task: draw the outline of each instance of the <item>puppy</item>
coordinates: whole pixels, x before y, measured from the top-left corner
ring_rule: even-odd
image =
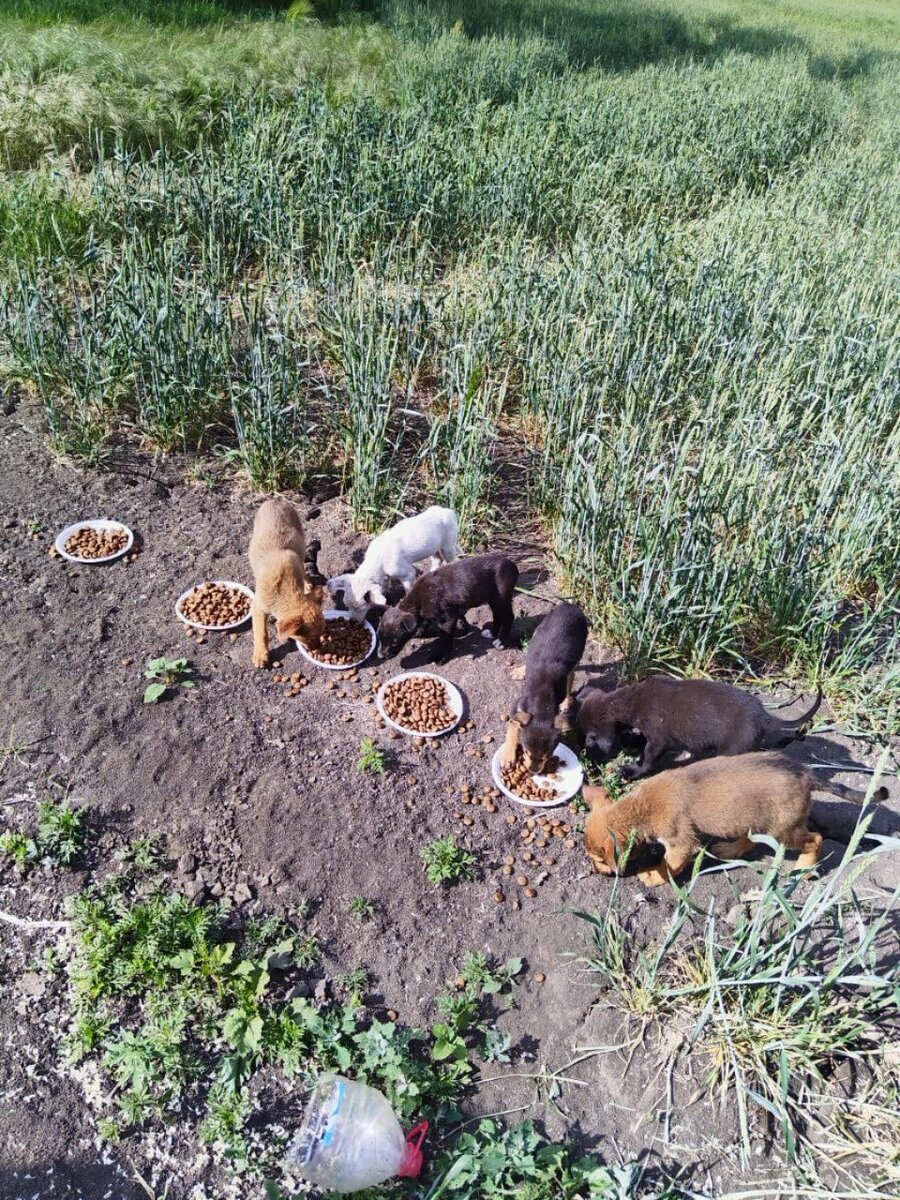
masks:
[[[588,623],[583,612],[577,605],[564,603],[556,606],[538,626],[529,644],[526,656],[524,689],[513,717],[508,726],[503,752],[503,764],[509,767],[515,760],[517,748],[521,743],[526,768],[533,773],[539,773],[549,758],[558,741],[559,731],[570,728],[568,719],[559,715],[569,712],[573,705],[572,686],[575,670],[583,654],[588,634]]]
[[[394,654],[429,621],[437,622],[440,634],[431,657],[437,663],[448,662],[458,625],[465,632],[471,628],[464,615],[470,608],[488,604],[492,614],[492,628],[483,630],[483,635],[493,639],[495,646],[508,645],[514,619],[512,597],[519,572],[516,564],[501,553],[495,552],[453,562],[420,577],[397,606],[385,610],[378,628],[381,658],[387,658]]]
[[[317,649],[326,626],[322,609],[324,591],[321,586],[311,587],[305,573],[304,562],[306,550],[304,530],[298,513],[287,500],[276,498],[263,502],[256,515],[249,550],[249,557],[255,580],[255,595],[251,611],[253,635],[253,665],[262,668],[269,666],[267,615],[275,616],[277,633],[280,639],[297,638],[310,649]]]
[[[362,562],[354,573],[335,576],[327,582],[332,594],[343,589],[345,606],[356,620],[364,619],[370,605],[387,605],[384,589],[389,579],[401,581],[407,594],[416,580],[415,564],[430,556],[432,569],[458,558],[458,521],[451,509],[433,506],[416,516],[404,519],[374,538],[368,547]]]
[[[768,714],[758,698],[726,683],[704,680],[678,680],[658,674],[608,693],[593,691],[585,695],[580,707],[577,725],[589,753],[605,760],[614,757],[621,745],[621,735],[628,730],[639,732],[646,740],[640,764],[626,764],[620,772],[624,779],[638,779],[659,769],[664,754],[688,751],[695,758],[705,755],[732,756],[759,749],[781,747],[793,740],[816,712],[822,700],[821,688],[811,708],[798,718],[784,722]]]
[[[809,869],[817,863],[823,839],[820,833],[810,831],[807,824],[813,790],[824,791],[861,803],[865,794],[838,784],[819,781],[802,765],[782,754],[770,752],[713,758],[663,772],[645,781],[620,801],[611,804],[603,787],[584,787],[583,794],[590,807],[584,830],[585,848],[595,870],[606,875],[618,874],[618,857],[634,834],[636,849],[652,841],[663,843],[665,854],[659,865],[637,874],[647,884],[653,887],[679,875],[707,842],[719,858],[738,858],[752,848],[748,833],[767,834],[800,853],[796,868]],[[884,787],[878,796],[887,796]]]

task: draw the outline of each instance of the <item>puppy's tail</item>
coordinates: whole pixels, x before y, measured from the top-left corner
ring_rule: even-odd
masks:
[[[770,717],[774,732],[788,734],[801,730],[806,725],[816,712],[821,704],[823,697],[823,692],[820,685],[817,689],[816,699],[807,711],[795,718],[784,720],[774,717]]]
[[[866,798],[866,792],[855,789],[833,782],[821,781],[814,778],[813,785],[813,790],[828,793],[856,803],[863,803]],[[883,786],[876,790],[872,797],[873,801],[885,801],[888,797],[888,789]]]

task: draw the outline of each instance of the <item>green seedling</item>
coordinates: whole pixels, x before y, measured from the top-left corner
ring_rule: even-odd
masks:
[[[357,767],[360,772],[377,774],[382,776],[386,773],[385,754],[374,742],[371,738],[364,738],[360,744],[360,750]]]
[[[475,859],[469,852],[458,846],[451,835],[434,840],[420,852],[427,878],[432,884],[453,883],[474,879]]]
[[[164,657],[159,657],[148,662],[144,677],[152,681],[146,687],[143,698],[145,704],[158,703],[167,692],[177,688],[192,689],[196,687],[195,681],[189,677],[193,670],[188,660],[183,658],[171,660]]]
[[[0,838],[0,849],[10,855],[18,869],[24,871],[35,862],[46,861],[59,866],[70,866],[83,852],[85,841],[86,808],[82,807],[70,807],[67,801],[57,802],[48,798],[39,804],[36,836],[31,837],[20,831],[6,831]]]
[[[348,903],[348,912],[361,921],[365,921],[371,919],[375,911],[375,907],[372,901],[360,896],[353,896]]]

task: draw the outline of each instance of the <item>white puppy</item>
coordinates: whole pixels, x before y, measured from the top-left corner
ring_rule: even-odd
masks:
[[[386,605],[387,601],[383,588],[389,579],[396,579],[402,583],[407,593],[417,578],[414,564],[431,557],[431,570],[458,557],[457,537],[458,523],[455,514],[448,508],[432,506],[416,516],[400,520],[396,525],[376,536],[368,547],[362,562],[355,572],[334,577],[328,580],[328,587],[332,594],[343,588],[345,606],[354,618],[363,620],[371,604]]]

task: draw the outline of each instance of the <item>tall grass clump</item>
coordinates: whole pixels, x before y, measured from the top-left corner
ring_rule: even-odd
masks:
[[[675,13],[649,0],[638,8],[588,0],[404,3],[375,6],[383,21],[285,21],[277,14],[208,26],[192,18],[161,37],[141,5],[129,6],[136,40],[117,67],[161,109],[156,126],[123,100],[130,117],[101,119],[68,105],[69,128],[37,136],[42,146],[75,154],[60,183],[4,182],[0,202],[15,209],[0,286],[6,300],[0,362],[39,391],[57,447],[94,460],[123,433],[172,449],[219,448],[266,488],[324,472],[343,484],[357,525],[370,529],[413,505],[440,499],[459,508],[467,537],[485,529],[502,480],[546,527],[564,584],[584,602],[597,635],[622,648],[627,671],[711,672],[736,666],[820,678],[843,715],[884,728],[897,723],[898,677],[889,657],[900,636],[900,362],[895,245],[900,201],[895,132],[900,118],[900,30],[882,4],[840,19],[831,5],[773,11],[723,0],[689,0]],[[115,28],[34,19],[10,27],[0,64],[36,104],[50,62],[68,88],[105,78]],[[191,58],[194,82],[154,91],[158,71],[180,71]],[[45,105],[33,122],[10,117],[9,145],[53,116]],[[221,56],[222,86],[207,79],[200,58]],[[139,71],[129,56],[153,45]],[[28,189],[43,189],[29,218]]]
[[[738,897],[733,912],[720,911],[703,884],[708,873],[734,870],[734,863],[697,871],[683,889],[675,887],[675,908],[660,940],[642,946],[623,930],[616,885],[603,915],[578,914],[590,927],[587,967],[619,991],[614,1001],[645,1027],[660,1023],[680,1034],[668,1068],[676,1068],[680,1055],[700,1051],[708,1058],[710,1085],[737,1106],[741,1152],[748,1159],[760,1120],[788,1157],[815,1178],[825,1169],[884,1188],[898,1181],[895,1148],[899,1127],[894,1102],[897,1080],[882,1055],[896,1034],[900,972],[889,945],[900,893],[895,891],[883,908],[866,900],[867,877],[897,845],[897,839],[867,836],[870,817],[863,817],[839,863],[807,887],[800,873],[786,875],[783,849],[764,836],[755,839],[776,853],[770,863],[758,868],[759,882],[751,903]],[[857,1078],[850,1094],[834,1082],[847,1070]],[[874,849],[860,850],[865,839],[877,843]]]

